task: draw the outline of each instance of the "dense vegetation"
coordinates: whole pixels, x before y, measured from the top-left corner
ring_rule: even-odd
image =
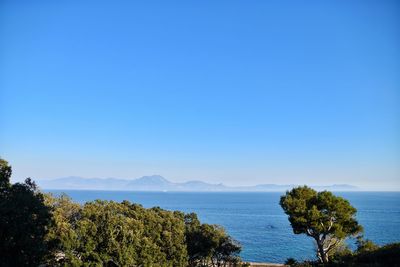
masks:
[[[293,259],[289,259],[285,262],[288,266],[299,267],[317,267],[321,266],[328,267],[355,267],[359,266],[370,267],[386,267],[388,266],[393,267],[400,266],[400,243],[389,244],[381,247],[374,244],[370,241],[363,241],[369,243],[370,248],[366,250],[363,246],[359,246],[356,251],[352,251],[346,247],[332,255],[329,263],[323,264],[318,261],[310,261],[298,262]]]
[[[189,258],[189,266],[224,266],[223,264],[227,262],[235,264],[240,262],[239,252],[242,250],[238,243],[225,233],[224,229],[218,225],[200,224],[196,214],[193,213],[185,215],[186,235],[186,239]]]
[[[47,254],[49,250],[49,245],[45,238],[48,229],[53,226],[52,222],[51,209],[44,204],[44,195],[39,192],[34,184],[29,178],[23,183],[10,184],[10,179],[12,171],[11,168],[6,161],[0,159],[0,265],[5,266],[37,266]]]
[[[167,211],[157,207],[149,209],[145,209],[140,205],[125,201],[121,203],[97,200],[80,205],[73,202],[66,194],[56,197],[49,194],[44,194],[38,191],[34,183],[28,178],[23,184],[10,184],[10,178],[12,170],[6,161],[0,159],[0,266],[37,266],[41,264],[48,266],[158,266],[162,267],[189,266],[214,266],[241,265],[239,255],[241,248],[237,242],[227,235],[223,228],[216,225],[202,224],[195,214]]]
[[[105,264],[110,266],[223,266],[226,262],[239,263],[240,258],[236,255],[240,252],[240,246],[226,234],[220,226],[201,224],[195,214],[185,214],[176,211],[172,212],[163,210],[157,207],[149,209],[144,208],[140,205],[125,201],[118,203],[111,201],[98,201],[89,202],[82,206],[72,202],[66,195],[55,198],[48,195],[46,201],[48,206],[52,207],[55,226],[51,228],[48,234],[49,240],[56,241],[57,246],[53,253],[51,265],[57,265],[64,264],[76,266],[83,266],[89,263],[101,266]]]

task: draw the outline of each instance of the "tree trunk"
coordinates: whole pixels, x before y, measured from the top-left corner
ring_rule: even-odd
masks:
[[[323,244],[321,240],[316,239],[317,244],[318,256],[321,262],[325,264],[327,264],[329,260],[328,258],[328,254],[325,252]]]

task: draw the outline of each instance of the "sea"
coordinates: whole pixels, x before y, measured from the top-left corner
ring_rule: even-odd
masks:
[[[283,193],[273,192],[158,192],[106,191],[60,190],[47,190],[55,194],[66,193],[76,202],[83,203],[97,199],[119,201],[128,200],[132,202],[141,204],[145,207],[153,207],[157,206],[169,210],[178,210],[186,213],[195,212],[203,223],[218,224],[224,227],[228,233],[242,245],[241,257],[244,261],[282,263],[288,258],[293,258],[298,260],[315,259],[315,246],[312,240],[307,236],[294,234],[287,218],[279,204],[280,197]],[[364,228],[364,236],[380,245],[395,242],[400,242],[400,192],[335,192],[335,194],[346,198],[357,210],[357,219]],[[354,246],[355,240],[347,240],[350,246]]]

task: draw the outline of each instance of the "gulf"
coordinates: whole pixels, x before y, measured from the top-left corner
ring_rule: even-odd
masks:
[[[291,227],[279,204],[279,199],[283,192],[228,192],[148,192],[114,191],[62,190],[47,190],[55,194],[66,193],[76,202],[83,203],[97,199],[119,201],[127,200],[148,207],[158,206],[168,210],[178,210],[186,213],[191,212],[196,212],[202,222],[222,225],[228,233],[242,244],[243,248],[241,255],[245,261],[262,262],[272,262],[281,263],[290,257],[301,260],[314,258],[314,243],[306,236],[293,234]],[[357,208],[357,218],[365,231],[365,237],[381,245],[393,242],[400,242],[400,192],[336,192],[336,194],[348,199],[353,206]]]

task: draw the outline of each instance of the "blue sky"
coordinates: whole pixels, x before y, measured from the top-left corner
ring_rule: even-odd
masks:
[[[231,185],[266,183],[324,184],[343,183],[355,184],[368,189],[400,189],[400,4],[396,1],[265,1],[22,1],[1,1],[0,14],[0,155],[13,165],[15,181],[30,176],[34,178],[50,178],[67,176],[135,178],[143,175],[160,174],[174,181],[200,180]]]

